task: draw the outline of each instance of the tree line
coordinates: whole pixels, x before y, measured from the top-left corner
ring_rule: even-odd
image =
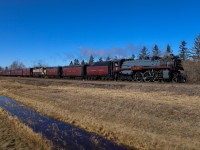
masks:
[[[179,54],[178,54],[180,58],[184,60],[191,59],[196,60],[200,60],[200,32],[196,38],[195,38],[194,42],[194,46],[191,48],[187,48],[187,44],[185,40],[181,41],[180,45],[179,46]],[[150,53],[146,46],[143,47],[140,51],[138,55],[138,59],[142,60],[149,59],[149,57],[162,57],[165,59],[169,59],[171,58],[171,54],[173,54],[173,52],[170,45],[168,44],[167,43],[166,49],[164,53],[164,56],[162,56],[162,52],[159,48],[157,44],[155,44],[152,49],[151,55]],[[69,65],[79,65],[90,64],[90,65],[94,63],[94,56],[92,55],[90,55],[89,60],[87,63],[84,59],[80,62],[78,59],[74,59],[74,61],[71,61]],[[104,61],[102,57],[99,58],[98,62],[106,61],[110,61],[112,59],[108,56]],[[129,58],[134,60],[136,58],[134,53],[133,55]],[[117,57],[113,58],[116,59],[117,59]]]
[[[181,41],[179,48],[179,57],[184,60],[191,59],[195,60],[200,61],[200,32],[196,38],[195,38],[194,42],[194,46],[191,48],[187,48],[187,44],[185,40]],[[170,45],[168,44],[164,53],[164,56],[162,56],[162,52],[159,48],[158,45],[155,44],[152,49],[151,55],[148,49],[144,46],[140,51],[137,58],[141,60],[149,59],[149,57],[161,57],[161,56],[165,59],[169,59],[171,58],[171,54],[173,53]],[[3,70],[12,70],[25,68],[25,66],[22,62],[18,61],[15,60],[9,67],[6,67],[4,68],[0,66],[0,71]],[[94,57],[92,54],[89,58],[89,60],[87,63],[84,59],[80,62],[78,59],[74,59],[74,61],[71,61],[69,65],[81,65],[88,64],[92,65],[94,62]],[[106,61],[110,61],[112,59],[108,56],[105,60],[101,57],[97,60],[100,62]],[[130,59],[136,59],[135,54],[130,55]],[[39,63],[35,66],[43,66],[41,62],[37,62]],[[114,60],[119,58],[115,56]]]
[[[1,67],[0,66],[0,71],[5,70],[12,70],[25,68],[25,66],[22,62],[15,60],[15,62],[14,60],[10,66],[6,66],[5,68]]]
[[[25,68],[25,66],[22,62],[18,60],[14,60],[11,64],[11,65],[5,67],[1,67],[0,65],[0,71],[7,70],[14,70],[21,69]],[[44,64],[40,59],[34,66],[35,67],[44,67],[48,65]]]

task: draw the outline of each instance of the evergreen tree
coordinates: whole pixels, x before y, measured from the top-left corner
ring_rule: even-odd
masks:
[[[164,58],[165,60],[169,60],[172,59],[171,56],[172,52],[171,47],[168,43],[166,50],[165,55],[164,53]]]
[[[99,59],[99,62],[103,62],[103,58],[101,56]]]
[[[161,52],[160,51],[157,45],[154,45],[153,50],[152,48],[152,52],[153,56],[155,56],[159,57]]]
[[[106,61],[110,61],[112,59],[108,56],[106,59]]]
[[[139,59],[147,59],[145,58],[149,57],[148,49],[144,46],[141,50],[139,54]]]
[[[91,66],[94,62],[94,58],[92,54],[89,59],[89,63]]]
[[[188,48],[187,50],[186,45],[187,43],[183,40],[181,43],[180,47],[179,45],[180,50],[179,51],[180,53],[179,54],[180,58],[183,58],[181,59],[186,60],[188,57]]]
[[[77,59],[74,60],[74,65],[80,65],[79,60]]]
[[[135,59],[135,54],[132,54],[131,59],[135,60],[133,59]]]
[[[172,52],[171,47],[168,43],[166,51],[167,54],[171,54]]]
[[[80,65],[78,58],[77,60],[77,65]]]
[[[69,65],[72,66],[73,64],[72,60]]]
[[[194,60],[195,59],[199,59],[200,57],[200,33],[195,39],[194,43],[193,52],[192,52]]]
[[[74,59],[74,60],[73,64],[76,65],[77,63],[77,59]]]
[[[85,65],[85,61],[83,60],[82,59],[81,65]]]

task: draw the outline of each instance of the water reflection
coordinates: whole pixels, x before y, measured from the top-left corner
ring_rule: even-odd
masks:
[[[123,150],[128,149],[122,146],[119,146],[112,142],[107,140],[104,138],[95,134],[87,132],[72,125],[61,122],[45,116],[41,115],[36,112],[35,112],[30,109],[23,106],[9,98],[8,97],[0,96],[0,106],[7,110],[9,113],[15,116],[22,122],[30,127],[36,132],[42,133],[47,139],[51,140],[53,144],[55,149],[62,149],[77,150],[75,149],[82,150],[89,150],[93,149],[102,150],[106,149],[107,150]]]

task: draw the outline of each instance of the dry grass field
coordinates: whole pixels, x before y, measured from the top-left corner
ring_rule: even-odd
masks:
[[[88,131],[97,133],[120,144],[139,149],[182,149],[200,149],[200,85],[196,84],[156,83],[113,82],[91,81],[74,81],[64,80],[42,79],[14,78],[0,78],[0,95],[4,95],[10,97],[39,112],[65,122],[73,124]]]
[[[45,150],[50,150],[52,146],[51,146],[50,142],[48,142],[39,134],[34,133],[31,129],[24,125],[20,123],[17,119],[10,116],[6,111],[1,108],[0,109],[0,150],[7,150],[22,149],[26,150],[30,149]]]
[[[200,66],[199,68],[200,64],[200,60],[193,61],[187,60],[183,62],[184,71],[187,77],[188,82],[195,83],[200,83]]]

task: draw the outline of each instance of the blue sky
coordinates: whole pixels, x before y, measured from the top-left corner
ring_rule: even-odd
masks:
[[[116,56],[127,57],[133,53],[137,55],[142,46],[147,46],[150,51],[155,43],[161,50],[165,50],[168,42],[176,55],[178,53],[179,45],[182,40],[186,40],[188,48],[192,47],[194,39],[200,32],[200,12],[199,8],[200,4],[200,0],[111,0],[0,0],[0,66],[9,66],[14,60],[18,60],[24,63],[27,67],[32,66],[39,61],[51,66],[62,65],[67,65],[69,61],[78,58],[80,59],[85,58],[87,59],[92,52],[97,58],[101,56],[105,57],[110,54],[110,58]]]

